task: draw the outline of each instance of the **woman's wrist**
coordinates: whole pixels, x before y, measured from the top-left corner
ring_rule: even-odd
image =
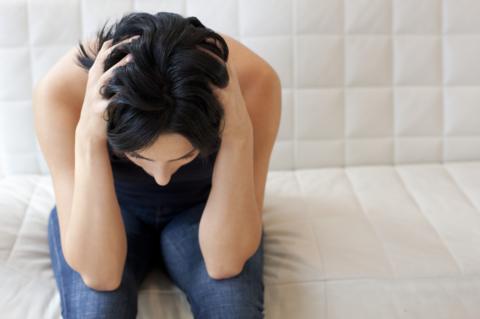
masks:
[[[222,145],[244,145],[248,143],[253,143],[253,130],[246,129],[242,132],[238,132],[234,134],[226,134],[222,135]]]
[[[75,137],[81,139],[82,141],[86,141],[96,143],[106,143],[107,139],[105,121],[102,119],[92,119],[86,120],[81,118],[77,124],[75,131]],[[102,123],[98,123],[99,120]]]

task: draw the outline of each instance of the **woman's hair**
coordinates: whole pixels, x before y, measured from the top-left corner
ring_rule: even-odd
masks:
[[[132,36],[141,35],[137,39],[115,48],[106,59],[103,67],[106,71],[130,52],[134,60],[121,66],[116,67],[108,83],[101,87],[100,94],[106,99],[110,100],[106,109],[107,119],[107,135],[108,143],[115,155],[125,158],[124,153],[137,152],[152,145],[160,134],[169,133],[178,133],[185,137],[200,152],[199,157],[203,159],[217,150],[221,142],[221,125],[224,115],[223,107],[212,91],[211,85],[223,88],[228,84],[229,78],[227,69],[224,63],[228,60],[228,47],[224,39],[218,34],[205,26],[195,17],[184,17],[178,14],[169,12],[159,12],[155,14],[140,12],[134,12],[125,15],[116,23],[107,28],[107,21],[97,33],[96,45],[99,49],[106,40],[113,39],[112,45]],[[80,41],[76,62],[83,68],[90,69],[98,52],[94,52],[94,57],[89,56]]]

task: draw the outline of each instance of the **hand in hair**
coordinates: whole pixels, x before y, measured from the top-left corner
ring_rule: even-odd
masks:
[[[225,63],[229,76],[229,81],[227,86],[222,89],[212,86],[213,90],[223,107],[225,112],[224,120],[224,128],[222,132],[222,141],[233,139],[242,139],[253,135],[253,128],[242,93],[235,68],[228,62]]]
[[[99,51],[93,65],[88,72],[88,77],[85,96],[81,112],[79,121],[77,125],[76,132],[82,134],[86,134],[93,137],[107,141],[106,127],[107,123],[103,117],[104,113],[109,101],[102,97],[100,90],[110,79],[114,71],[114,69],[129,62],[131,58],[130,54],[127,55],[109,69],[104,72],[104,62],[106,58],[114,49],[121,45],[132,41],[139,36],[133,36],[117,43],[112,46],[112,39],[105,41]]]

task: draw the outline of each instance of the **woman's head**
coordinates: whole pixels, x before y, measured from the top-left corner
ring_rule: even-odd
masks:
[[[161,134],[151,146],[147,149],[140,152],[134,152],[126,155],[130,161],[143,168],[145,172],[146,172],[154,178],[157,184],[164,186],[170,181],[171,177],[181,166],[185,165],[193,160],[198,156],[199,152],[189,141],[180,134],[175,133],[173,134]]]
[[[106,110],[107,120],[107,136],[109,145],[115,154],[132,158],[132,154],[148,154],[165,163],[191,146],[199,157],[205,159],[208,155],[217,150],[221,142],[221,125],[224,115],[224,110],[212,90],[211,85],[223,88],[228,84],[228,72],[224,64],[228,59],[228,46],[221,36],[205,26],[195,17],[186,18],[178,14],[169,12],[159,12],[155,14],[140,12],[133,12],[124,16],[117,22],[107,28],[107,23],[97,32],[96,47],[100,48],[106,40],[113,39],[113,44],[137,34],[141,37],[116,49],[106,58],[104,69],[108,69],[130,52],[134,61],[116,68],[110,80],[100,91],[103,97],[110,100]],[[78,64],[88,70],[93,64],[96,54],[89,56],[83,45],[79,42]],[[174,150],[173,140],[184,146]]]

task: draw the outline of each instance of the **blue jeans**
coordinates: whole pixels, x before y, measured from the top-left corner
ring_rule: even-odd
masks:
[[[241,273],[237,276],[219,280],[213,279],[208,275],[198,242],[198,229],[205,202],[181,210],[139,207],[121,203],[121,212],[127,236],[128,250],[125,268],[120,286],[113,291],[99,291],[86,286],[79,274],[66,263],[61,247],[58,218],[56,206],[51,211],[48,224],[48,239],[53,271],[60,296],[62,317],[66,319],[80,318],[84,319],[91,318],[136,318],[137,310],[138,289],[149,271],[158,261],[168,277],[185,293],[195,319],[232,319],[237,318],[248,319],[264,318],[263,249],[263,233],[260,247],[245,264]]]

